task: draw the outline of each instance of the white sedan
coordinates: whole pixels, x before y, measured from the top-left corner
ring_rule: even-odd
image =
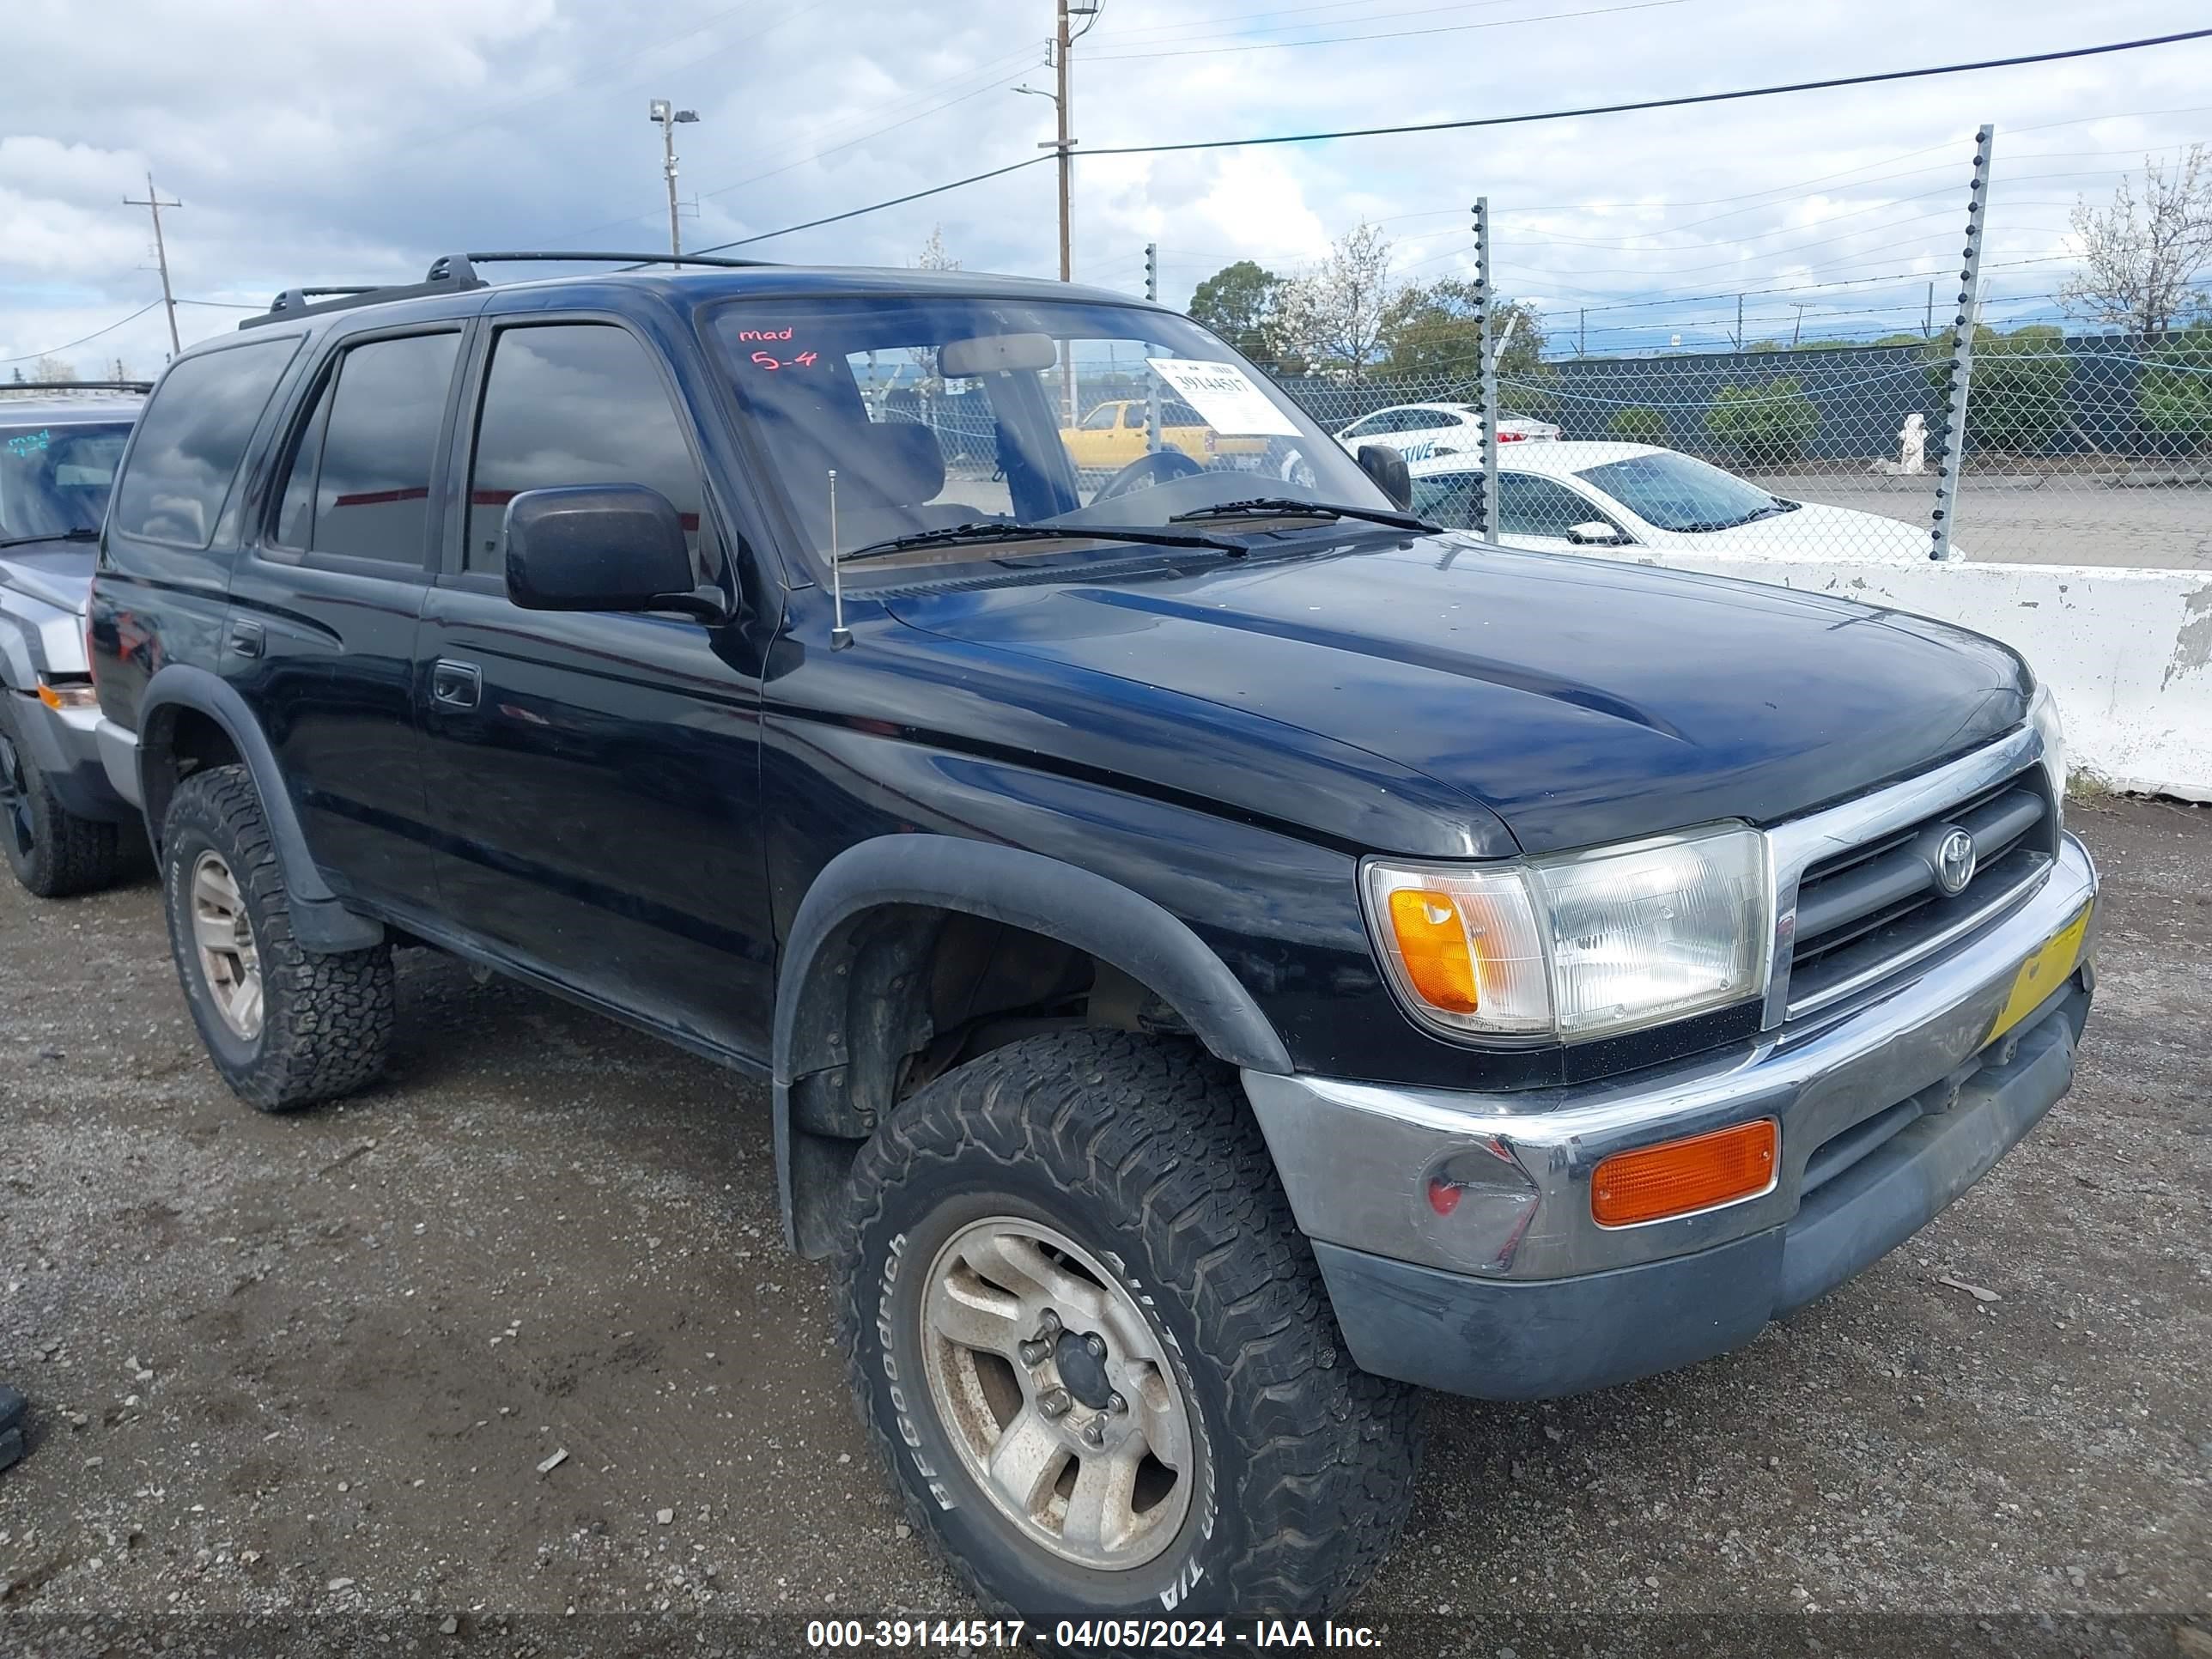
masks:
[[[1779,497],[1715,465],[1673,450],[1632,443],[1573,441],[1516,445],[1499,451],[1498,543],[1511,547],[1608,555],[1638,547],[1674,548],[1745,557],[1926,559],[1931,544],[1929,526],[1869,513]],[[1453,455],[1412,463],[1414,513],[1454,527],[1481,531],[1480,456]]]
[[[1480,412],[1477,405],[1440,402],[1390,406],[1360,417],[1333,435],[1354,458],[1362,444],[1382,442],[1396,449],[1409,462],[1449,455],[1482,453]],[[1561,428],[1534,418],[1505,413],[1498,420],[1499,445],[1559,438]]]

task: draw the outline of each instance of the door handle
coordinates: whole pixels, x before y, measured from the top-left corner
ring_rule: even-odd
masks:
[[[481,694],[481,672],[475,664],[441,659],[434,664],[431,685],[433,701],[442,707],[472,710],[478,706]]]
[[[228,633],[229,647],[232,653],[241,657],[257,659],[264,653],[264,629],[259,622],[248,619],[233,619],[229,624]]]

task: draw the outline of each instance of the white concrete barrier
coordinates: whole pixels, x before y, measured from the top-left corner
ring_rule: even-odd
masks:
[[[1723,558],[1667,550],[1639,550],[1634,556],[1644,562],[1837,595],[1951,622],[1998,638],[2018,650],[2058,697],[2072,767],[2114,789],[2212,802],[2212,571],[1954,562],[1942,564]]]

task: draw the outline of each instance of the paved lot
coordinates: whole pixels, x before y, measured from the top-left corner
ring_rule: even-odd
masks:
[[[223,1619],[258,1613],[270,1652],[390,1642],[392,1651],[556,1650],[696,1651],[722,1614],[962,1610],[924,1541],[906,1534],[845,1400],[823,1273],[781,1253],[761,1092],[617,1027],[420,951],[402,958],[400,1045],[391,1081],[360,1101],[286,1120],[256,1116],[212,1079],[179,1000],[150,886],[50,907],[0,884],[0,1369],[33,1393],[33,1452],[0,1488],[0,1650],[109,1651],[70,1636],[93,1616],[134,1620],[121,1646],[232,1631]],[[2131,801],[2075,812],[2108,877],[2101,997],[2078,1091],[2001,1170],[1893,1258],[1744,1351],[1675,1376],[1551,1407],[1436,1402],[1425,1484],[1406,1541],[1357,1609],[1396,1654],[1699,1651],[1695,1622],[1715,1615],[1832,1614],[1755,1648],[1881,1652],[1942,1640],[1950,1651],[2172,1652],[2176,1621],[2212,1610],[2212,812]],[[1848,1622],[1881,1611],[1986,1618],[1890,1626]],[[795,1625],[757,1650],[798,1651]],[[1571,1614],[1595,1643],[1555,1639]]]
[[[2172,486],[2112,487],[2083,477],[2058,474],[2039,480],[1970,476],[1961,488],[1954,533],[1972,558],[1990,562],[2212,569],[2212,488]],[[1923,530],[1930,522],[1935,480],[1776,476],[1759,477],[1759,484],[1783,495],[1895,517]]]

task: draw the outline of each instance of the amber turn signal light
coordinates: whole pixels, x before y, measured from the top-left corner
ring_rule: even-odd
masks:
[[[1613,1156],[1599,1164],[1592,1176],[1591,1205],[1594,1218],[1601,1225],[1623,1226],[1684,1214],[1764,1193],[1774,1183],[1778,1151],[1778,1126],[1773,1119],[1762,1120]]]
[[[1419,994],[1432,1006],[1455,1013],[1473,1013],[1480,1002],[1476,966],[1464,919],[1451,896],[1437,890],[1402,888],[1389,894],[1389,903],[1393,930],[1407,975]]]

